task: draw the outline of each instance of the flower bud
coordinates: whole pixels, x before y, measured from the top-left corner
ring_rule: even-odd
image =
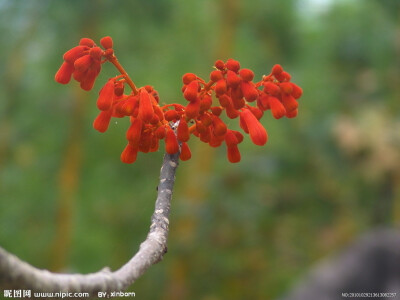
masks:
[[[237,118],[239,115],[239,111],[234,108],[233,104],[230,104],[230,105],[226,107],[226,113],[228,117],[228,118],[233,119]]]
[[[297,85],[293,83],[289,83],[292,85],[292,95],[295,99],[299,99],[302,95],[303,92],[301,88]]]
[[[86,51],[90,49],[86,46],[76,46],[65,53],[63,56],[64,61],[66,61],[70,63],[74,63],[76,59],[77,59],[88,53],[88,52]]]
[[[107,36],[105,37],[104,37],[100,40],[100,44],[102,45],[104,49],[109,49],[113,48],[113,41],[111,37]]]
[[[213,116],[212,118],[213,132],[215,135],[216,136],[221,136],[225,135],[227,131],[227,127],[226,125],[219,117],[212,115]]]
[[[117,111],[125,116],[129,116],[133,115],[133,112],[137,109],[138,103],[138,97],[136,96],[129,96],[127,99],[122,101],[117,104],[116,109]]]
[[[221,146],[224,140],[224,135],[218,136],[216,136],[211,130],[210,141],[208,143],[210,146],[216,148]]]
[[[200,121],[196,121],[196,129],[198,133],[202,134],[206,132],[207,131],[207,127],[201,122]]]
[[[186,142],[188,141],[190,137],[188,125],[185,119],[186,118],[182,118],[179,122],[179,124],[177,130],[177,136],[178,140],[182,142]]]
[[[180,160],[185,161],[189,160],[191,157],[191,152],[189,147],[187,143],[183,142],[181,146]]]
[[[254,77],[254,72],[249,69],[241,69],[239,73],[240,77],[245,81],[252,81]]]
[[[185,85],[186,85],[197,79],[197,76],[193,73],[187,73],[183,75],[182,80]]]
[[[293,118],[297,116],[298,112],[298,110],[296,109],[288,112],[286,112],[286,117],[289,118]]]
[[[283,93],[287,94],[291,94],[293,90],[292,84],[289,82],[282,82],[279,87],[282,92]]]
[[[151,139],[150,147],[149,152],[154,152],[158,151],[159,147],[159,139],[157,139],[154,135]]]
[[[71,76],[75,69],[73,64],[65,61],[63,63],[57,72],[55,76],[55,81],[62,84],[66,84],[70,82]]]
[[[168,154],[174,154],[178,152],[179,150],[179,146],[177,138],[174,132],[171,128],[168,128],[167,131],[165,141],[165,149]]]
[[[108,110],[110,111],[101,111],[96,118],[93,123],[93,127],[98,131],[103,133],[104,132],[107,130],[112,116],[112,110]]]
[[[92,57],[89,55],[85,55],[75,60],[74,65],[75,70],[82,72],[84,72],[89,69],[89,68],[92,64]]]
[[[83,78],[81,82],[80,83],[80,87],[85,90],[88,91],[92,89],[94,85],[96,79],[99,74],[101,69],[101,65],[99,64],[94,64],[96,65],[92,65],[89,70],[85,73]]]
[[[223,61],[221,60],[217,60],[214,65],[217,69],[222,70],[226,69],[225,68],[225,65]]]
[[[225,79],[222,79],[218,81],[215,86],[215,91],[217,95],[221,95],[226,93],[227,91],[227,85]]]
[[[162,139],[164,138],[166,134],[166,130],[164,126],[161,126],[158,128],[157,129],[154,134],[155,134],[155,135],[158,139]]]
[[[79,43],[79,45],[84,46],[91,47],[95,46],[95,42],[91,39],[89,38],[82,38]]]
[[[203,112],[209,110],[212,104],[212,99],[210,95],[206,94],[201,98],[200,107],[200,111]]]
[[[191,101],[186,107],[186,110],[185,113],[188,120],[196,118],[199,114],[200,110],[200,99],[198,98],[197,97],[195,101]]]
[[[164,119],[164,115],[161,109],[158,105],[153,105],[153,107],[155,115],[157,115],[159,121],[165,120]]]
[[[241,89],[246,100],[250,102],[255,101],[258,97],[258,90],[255,88],[254,83],[245,81],[242,81],[241,84]]]
[[[226,63],[226,67],[227,69],[232,71],[236,73],[239,71],[240,67],[240,63],[237,61],[233,59],[228,59]]]
[[[241,80],[241,78],[234,72],[230,70],[228,70],[226,79],[228,86],[232,87],[236,87],[240,84]]]
[[[284,106],[278,98],[272,96],[268,98],[269,105],[271,109],[271,112],[273,116],[275,119],[279,119],[286,115],[286,110]]]
[[[263,91],[266,93],[270,94],[268,95],[276,96],[280,95],[280,90],[279,85],[278,87],[275,83],[268,81],[267,81],[263,83],[264,87]]]
[[[101,60],[101,58],[103,54],[103,50],[99,47],[94,47],[90,49],[89,54],[93,59],[97,60]]]
[[[216,82],[224,78],[223,77],[223,76],[220,70],[215,70],[210,73],[210,80],[214,82]]]
[[[114,80],[113,78],[109,80],[108,80],[101,90],[97,101],[97,107],[101,110],[105,111],[110,109],[112,105],[114,97]]]
[[[154,112],[152,102],[149,93],[144,89],[142,89],[139,96],[139,110],[138,117],[144,121],[146,123],[150,122],[153,116]]]
[[[231,129],[226,132],[225,138],[225,142],[227,146],[227,147],[231,147],[237,145],[239,142],[236,136]]]
[[[281,82],[285,81],[289,81],[291,79],[291,75],[288,73],[284,71],[278,74],[274,75],[277,80]]]
[[[121,81],[117,81],[115,82],[114,91],[115,95],[118,96],[118,97],[123,95],[124,89],[124,83]]]
[[[189,101],[195,101],[197,97],[199,86],[199,84],[197,80],[193,80],[187,85],[183,95],[184,95],[184,98]]]
[[[293,110],[297,109],[298,105],[298,103],[292,95],[288,95],[283,93],[281,97],[282,97],[282,102],[287,112],[293,111]]]
[[[137,157],[138,149],[139,148],[135,147],[128,143],[128,144],[125,148],[121,154],[120,158],[123,163],[125,163],[129,164],[135,162]]]
[[[222,112],[222,108],[217,106],[213,107],[210,108],[212,113],[213,114],[217,116],[220,116]]]
[[[257,119],[260,120],[263,115],[263,111],[256,107],[248,106],[248,108]]]
[[[200,133],[200,137],[199,135],[201,141],[205,143],[209,143],[211,139],[211,132],[209,127],[206,127],[206,130],[202,133]]]
[[[241,112],[240,116],[241,120],[245,123],[249,132],[250,137],[253,143],[260,146],[264,145],[267,141],[268,138],[266,130],[249,109],[245,109]]]
[[[242,98],[232,98],[232,103],[234,108],[238,110],[244,107],[245,105],[245,100]]]
[[[257,100],[257,106],[262,110],[268,110],[270,108],[268,99],[269,99],[270,96],[263,92],[262,92]]]
[[[227,147],[227,155],[229,162],[233,163],[237,163],[240,162],[241,158],[241,155],[239,150],[237,146],[238,145],[233,145],[235,146]]]
[[[227,95],[225,94],[223,94],[218,97],[219,102],[222,107],[225,107],[229,106],[232,102],[231,98]]]
[[[126,137],[129,142],[133,145],[138,146],[140,141],[141,137],[143,122],[143,121],[137,118],[135,119],[134,119],[126,133]]]
[[[169,121],[173,121],[179,118],[179,115],[177,111],[175,110],[169,110],[165,112],[164,115],[165,120]]]
[[[282,69],[281,65],[277,64],[273,66],[272,69],[271,73],[274,75],[277,75],[283,72],[283,67]]]
[[[232,130],[232,131],[235,135],[237,139],[239,144],[243,141],[243,138],[244,140],[243,134],[238,131]]]

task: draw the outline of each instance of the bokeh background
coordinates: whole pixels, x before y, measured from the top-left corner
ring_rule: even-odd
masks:
[[[235,58],[261,78],[275,63],[279,63],[292,74],[292,80],[304,89],[297,118],[276,120],[268,113],[263,122],[269,133],[269,141],[265,147],[254,146],[248,139],[241,145],[242,161],[238,164],[229,164],[224,149],[212,149],[193,139],[189,142],[194,158],[180,164],[172,205],[168,254],[131,287],[138,299],[273,299],[284,295],[318,261],[338,252],[361,234],[377,226],[398,226],[400,221],[400,2],[396,0],[362,0],[341,1],[319,0],[215,0],[193,1],[174,0],[96,1],[24,1],[0,0],[0,245],[37,267],[70,272],[94,272],[107,265],[115,270],[128,260],[146,237],[154,204],[163,152],[141,155],[133,165],[123,165],[118,158],[125,145],[126,120],[115,121],[104,135],[92,129],[92,122],[97,114],[96,99],[97,92],[106,79],[117,74],[111,65],[105,66],[92,92],[82,92],[75,81],[66,87],[54,82],[54,75],[62,61],[63,52],[77,44],[81,36],[98,40],[107,34],[113,37],[117,56],[139,87],[150,83],[158,90],[162,103],[184,102],[180,92],[182,73],[193,72],[206,79],[216,59]]]

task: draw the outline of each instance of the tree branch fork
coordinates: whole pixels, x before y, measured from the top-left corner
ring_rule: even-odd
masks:
[[[126,290],[132,284],[152,265],[162,260],[163,256],[167,251],[167,243],[169,228],[169,218],[170,206],[175,178],[175,173],[179,163],[179,152],[172,155],[165,153],[163,162],[160,173],[160,178],[154,212],[151,218],[151,224],[149,232],[146,239],[141,244],[139,250],[128,262],[119,269],[113,272],[108,268],[104,268],[96,273],[84,274],[66,274],[54,273],[44,270],[36,268],[27,263],[0,247],[0,287],[5,288],[26,289],[38,292],[84,292],[89,293],[91,297],[96,297],[99,292],[118,292]]]

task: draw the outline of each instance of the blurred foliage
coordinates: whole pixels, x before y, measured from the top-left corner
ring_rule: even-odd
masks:
[[[178,171],[171,216],[171,228],[168,253],[162,263],[153,267],[130,288],[141,299],[272,299],[282,295],[318,260],[337,251],[361,233],[377,225],[396,226],[400,224],[400,2],[371,0],[360,1],[296,0],[285,1],[259,0],[183,1],[179,0],[95,1],[22,1],[0,0],[0,150],[0,242],[3,247],[36,266],[60,271],[93,272],[107,265],[115,269],[128,260],[146,236],[155,198],[162,152],[142,155],[134,165],[124,165],[118,160],[125,143],[126,119],[113,123],[107,133],[101,134],[92,129],[91,124],[97,113],[95,105],[96,92],[84,93],[73,83],[67,87],[55,83],[53,77],[61,62],[62,54],[84,37],[100,38],[109,35],[113,37],[117,56],[139,87],[150,83],[160,92],[162,102],[183,101],[180,92],[182,74],[190,71],[206,78],[215,59],[233,57],[260,76],[268,72],[273,64],[281,63],[304,90],[297,119],[274,120],[270,115],[264,123],[270,135],[267,147],[257,147],[247,140],[242,146],[242,161],[238,164],[228,164],[224,149],[206,149],[192,140],[193,160],[182,163]],[[96,84],[94,91],[117,72],[107,64]]]

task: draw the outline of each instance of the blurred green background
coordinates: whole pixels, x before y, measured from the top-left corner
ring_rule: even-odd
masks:
[[[265,147],[254,146],[247,138],[241,146],[242,160],[239,164],[229,164],[224,149],[210,149],[193,138],[190,142],[194,158],[181,164],[178,172],[172,206],[168,254],[131,287],[138,299],[271,299],[281,296],[319,260],[338,251],[360,234],[376,226],[398,226],[400,221],[400,2],[396,0],[331,1],[327,0],[223,0],[185,1],[181,0],[99,1],[0,1],[0,245],[37,267],[70,272],[94,272],[107,265],[115,270],[128,260],[146,237],[154,204],[163,152],[141,155],[133,165],[121,164],[119,156],[125,145],[125,132],[128,120],[116,120],[104,135],[92,129],[92,122],[97,114],[96,101],[97,92],[108,77],[118,75],[112,65],[105,65],[92,92],[82,92],[75,81],[66,87],[54,82],[54,75],[62,61],[63,53],[77,44],[81,37],[91,37],[97,41],[106,34],[113,37],[117,56],[138,86],[154,85],[164,103],[183,102],[180,91],[182,73],[193,72],[206,79],[216,59],[236,58],[244,67],[253,69],[258,78],[269,72],[273,64],[280,63],[292,76],[292,81],[304,88],[297,118],[274,120],[268,111],[263,123],[269,132],[269,141]]]

